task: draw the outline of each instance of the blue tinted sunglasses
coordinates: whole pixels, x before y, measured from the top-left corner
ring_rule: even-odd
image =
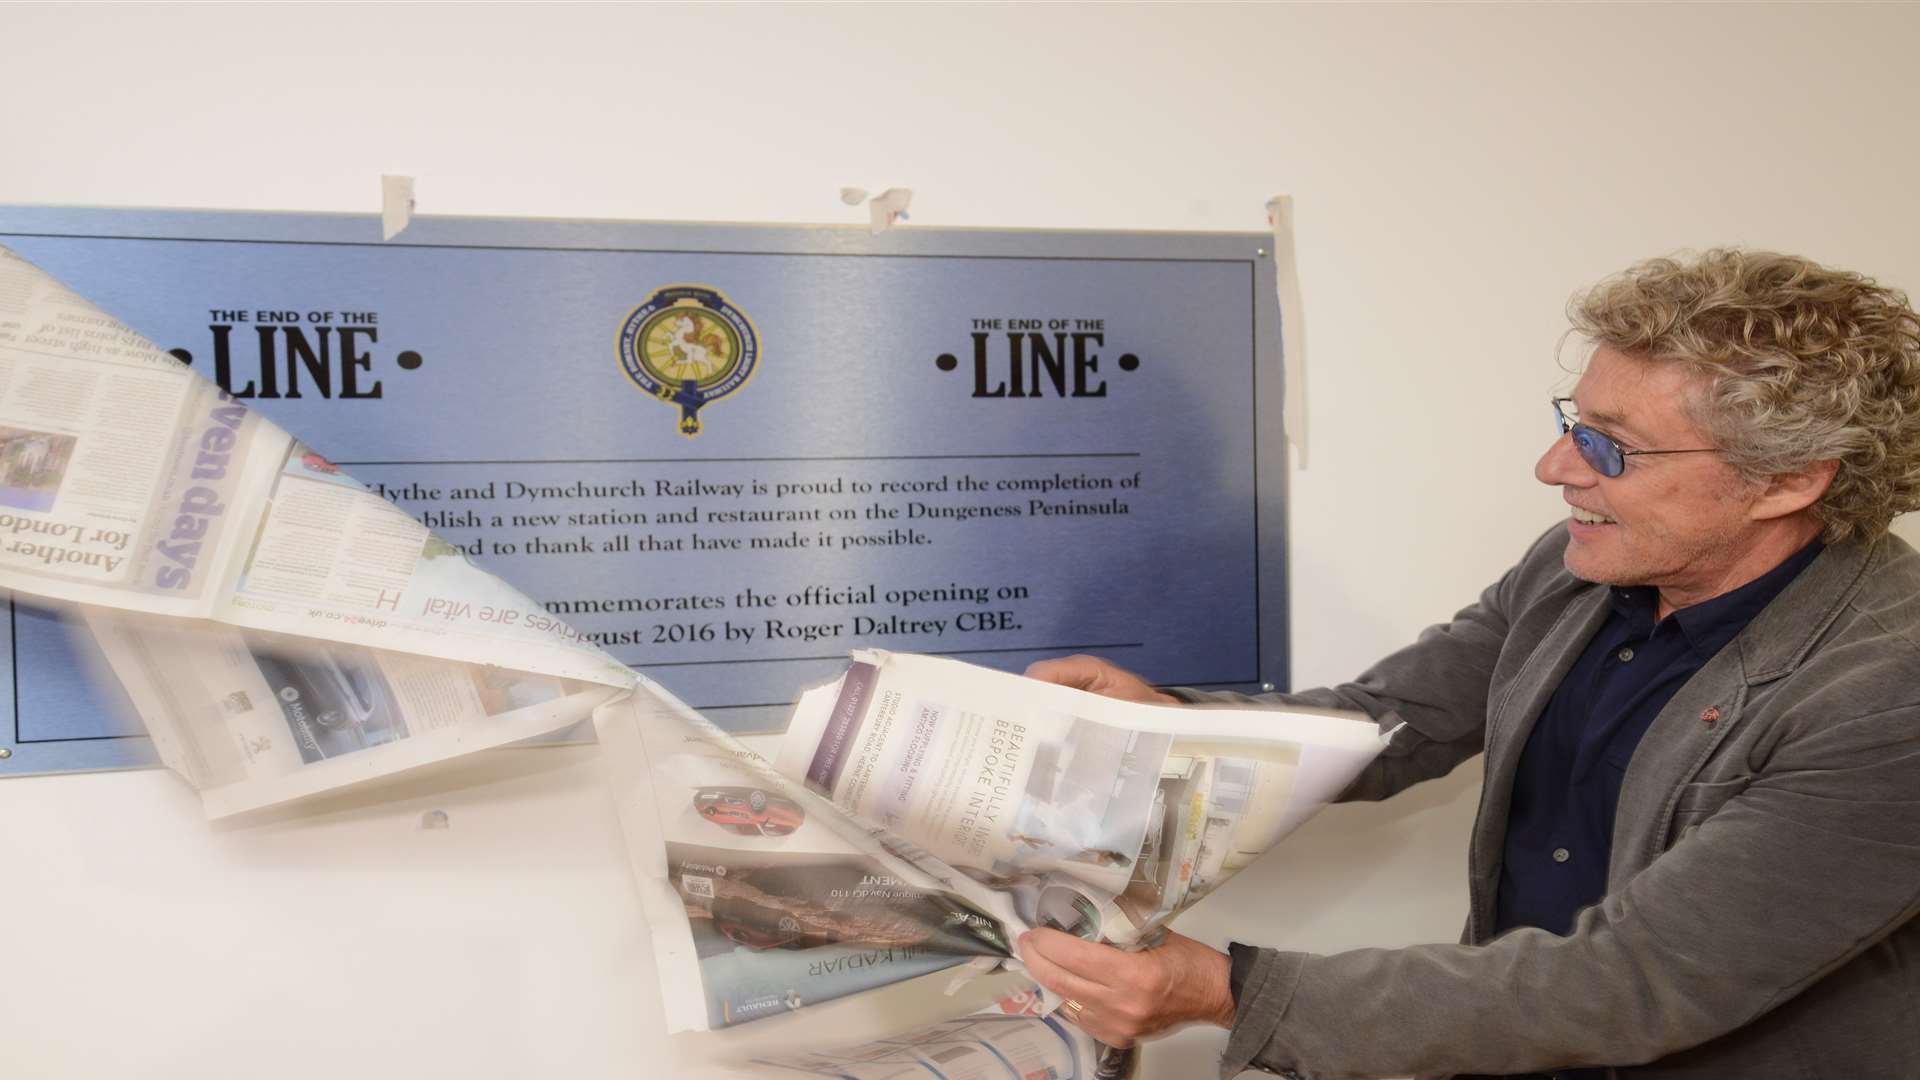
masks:
[[[1557,397],[1552,400],[1557,435],[1571,435],[1573,445],[1587,464],[1602,476],[1612,478],[1620,476],[1625,470],[1627,458],[1632,456],[1716,452],[1719,448],[1703,448],[1668,450],[1626,450],[1606,434],[1577,421],[1577,410],[1574,418],[1569,418],[1563,406],[1572,405],[1573,398]]]

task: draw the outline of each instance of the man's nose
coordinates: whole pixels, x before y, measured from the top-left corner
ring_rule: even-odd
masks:
[[[1592,486],[1599,474],[1587,464],[1573,444],[1571,434],[1563,434],[1552,443],[1536,464],[1535,473],[1536,479],[1549,486],[1570,486],[1583,487]]]

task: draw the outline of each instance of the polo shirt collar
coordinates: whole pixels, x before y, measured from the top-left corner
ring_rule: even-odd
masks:
[[[1718,653],[1818,556],[1825,545],[1817,538],[1757,579],[1720,596],[1674,611],[1667,619],[1679,630],[1692,652],[1704,660]],[[1656,586],[1616,586],[1609,589],[1609,601],[1615,616],[1629,620],[1641,636],[1652,636],[1658,599]]]

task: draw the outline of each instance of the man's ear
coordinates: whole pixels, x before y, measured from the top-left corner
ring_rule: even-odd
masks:
[[[1749,512],[1756,521],[1785,517],[1809,508],[1825,494],[1837,473],[1839,462],[1833,458],[1814,462],[1797,471],[1775,475],[1769,479]]]

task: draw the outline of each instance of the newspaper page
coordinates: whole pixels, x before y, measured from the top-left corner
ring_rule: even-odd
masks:
[[[618,692],[598,685],[532,673],[206,623],[179,623],[93,608],[85,620],[148,730],[163,761],[200,790],[208,818],[218,818],[318,793],[461,754],[530,738],[585,720],[594,707]]]
[[[596,709],[596,727],[651,933],[670,1031],[718,1029],[963,964],[983,972],[1011,956],[1013,938],[1025,930],[1007,899],[915,850],[870,832],[827,800],[781,777],[761,758],[652,683],[642,679],[634,693]]]
[[[262,483],[264,513],[256,541],[243,553],[223,605],[212,614],[223,622],[264,630],[329,637],[464,662],[482,662],[618,687],[630,685],[632,674],[560,619],[471,561],[469,552],[444,539],[304,445],[288,439]]]
[[[756,1058],[756,1062],[804,1074],[864,1080],[1092,1080],[1100,1047],[1080,1029],[1042,1014],[1039,994],[1028,992],[1010,996],[974,1014],[855,1046]]]
[[[0,585],[53,598],[177,615],[209,614],[222,569],[248,534],[244,494],[256,444],[273,442],[258,416],[56,282],[0,246],[0,537]]]
[[[516,590],[472,564],[467,556],[207,380],[4,248],[0,248],[0,586],[47,598],[158,614],[210,618],[240,626],[514,668],[624,688],[631,679],[625,668]]]
[[[87,609],[87,621],[168,764],[201,790],[208,814],[223,816],[555,730],[588,717],[594,705],[631,685],[634,675],[566,625],[307,447],[36,268],[0,247],[0,589]]]
[[[941,658],[867,650],[839,681],[803,694],[775,760],[776,769],[866,822],[895,833],[983,882],[1012,892],[1027,918],[1124,944],[1137,942],[1178,909],[1196,900],[1274,844],[1348,785],[1385,744],[1372,722],[1354,713],[1154,706],[1119,701]]]

